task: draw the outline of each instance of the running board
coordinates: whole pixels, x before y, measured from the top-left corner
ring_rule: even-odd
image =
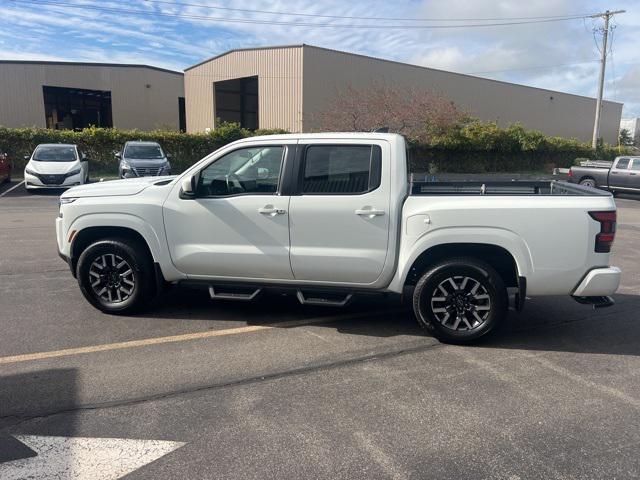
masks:
[[[258,295],[262,292],[262,288],[250,287],[226,287],[217,286],[219,287],[209,286],[209,293],[211,298],[217,300],[219,299],[224,300],[251,301],[255,300]]]
[[[344,293],[333,293],[318,291],[307,291],[306,293],[301,290],[297,290],[296,295],[300,303],[304,305],[314,305],[338,307],[344,307],[353,299],[353,293],[342,294]]]

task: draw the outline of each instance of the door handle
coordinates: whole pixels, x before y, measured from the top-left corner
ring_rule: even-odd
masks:
[[[631,176],[635,176],[638,174],[636,173],[630,173]]]
[[[361,216],[365,216],[371,218],[375,217],[376,216],[380,216],[385,214],[385,211],[376,209],[372,207],[366,207],[359,209],[355,210],[355,214]]]
[[[287,210],[283,209],[280,209],[276,208],[272,205],[266,205],[266,206],[259,209],[258,212],[261,214],[273,216],[278,215],[285,214]]]
[[[609,173],[617,175],[619,173],[615,171],[613,171]]]

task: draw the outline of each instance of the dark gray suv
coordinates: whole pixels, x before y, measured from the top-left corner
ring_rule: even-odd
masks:
[[[169,155],[165,153],[159,144],[155,142],[133,141],[128,141],[125,145],[122,151],[116,154],[116,157],[120,159],[119,168],[119,174],[120,178],[131,178],[147,176],[171,175],[171,166],[168,159]]]

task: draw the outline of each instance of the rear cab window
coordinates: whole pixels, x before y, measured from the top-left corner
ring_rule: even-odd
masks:
[[[373,191],[380,186],[381,178],[382,150],[380,146],[363,144],[355,145],[339,145],[320,144],[306,146],[300,179],[301,191],[302,195],[353,195],[362,194]]]

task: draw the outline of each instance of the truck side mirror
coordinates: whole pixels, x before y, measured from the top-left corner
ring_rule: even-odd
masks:
[[[184,199],[190,199],[195,198],[196,190],[196,179],[197,175],[190,175],[181,179],[181,188],[180,197]]]
[[[30,158],[30,155],[24,155],[24,159],[27,160],[31,159]]]
[[[115,157],[119,159],[121,159],[122,155],[121,152],[115,152]]]
[[[172,154],[170,153],[168,153],[165,155],[167,159],[172,158]]]

